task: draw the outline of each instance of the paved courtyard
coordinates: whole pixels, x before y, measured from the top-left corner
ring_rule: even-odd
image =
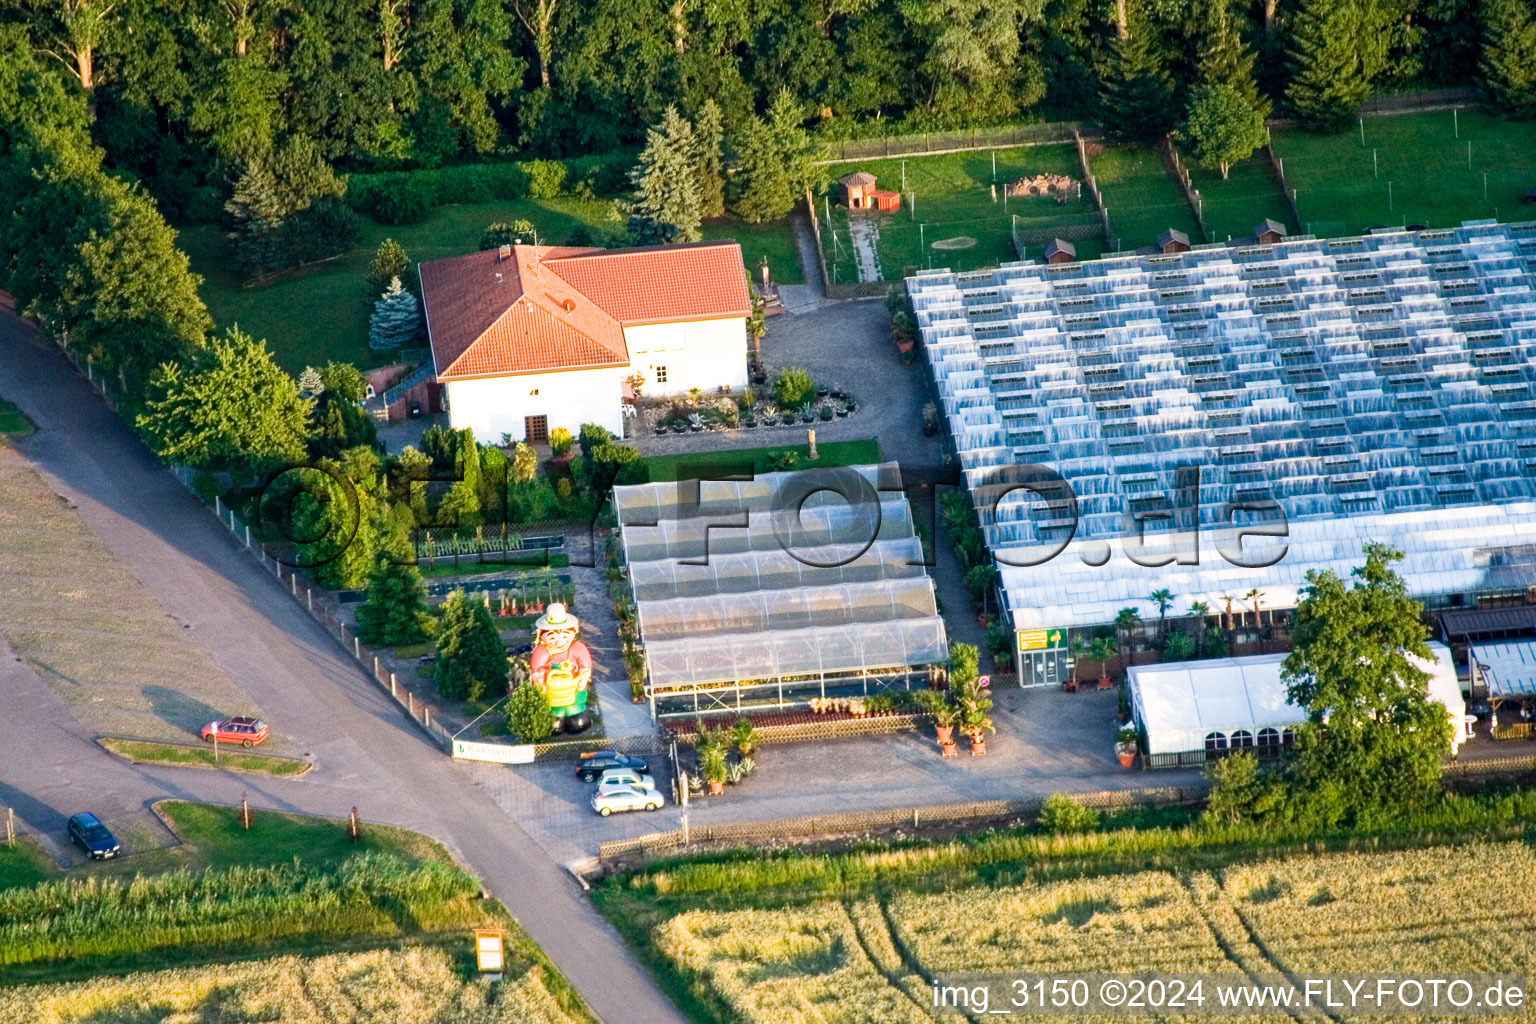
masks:
[[[747,780],[718,797],[697,797],[687,810],[693,826],[994,800],[1043,797],[1055,792],[1081,792],[1192,784],[1201,778],[1199,770],[1145,771],[1120,769],[1113,753],[1116,693],[1094,691],[1071,694],[1056,690],[1007,688],[993,692],[998,732],[988,738],[986,756],[972,757],[964,740],[958,758],[942,759],[929,728],[914,732],[762,747],[755,757],[758,768]],[[678,827],[682,810],[670,804],[658,813],[633,812],[602,819],[588,805],[591,789],[576,778],[573,764],[556,762],[525,766],[462,765],[464,772],[483,789],[557,862],[575,866],[595,857],[599,843]],[[664,755],[649,758],[660,788],[670,794],[671,776]]]

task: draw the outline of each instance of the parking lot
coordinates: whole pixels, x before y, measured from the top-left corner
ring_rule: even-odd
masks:
[[[1198,769],[1150,772],[1120,769],[1113,752],[1116,692],[1013,689],[994,691],[996,734],[988,737],[986,756],[971,756],[964,741],[957,759],[940,758],[931,730],[761,747],[754,756],[758,770],[720,797],[695,797],[688,809],[691,825],[723,824],[816,815],[1046,796],[1055,791],[1077,792],[1189,784],[1201,778]],[[459,762],[462,771],[488,794],[558,862],[572,866],[594,858],[600,843],[679,827],[682,811],[671,802],[671,776],[665,755],[647,757],[668,804],[663,810],[598,816],[588,804],[593,787],[577,780],[574,762],[547,762],[522,767]]]

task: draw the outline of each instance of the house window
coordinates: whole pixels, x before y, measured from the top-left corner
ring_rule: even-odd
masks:
[[[654,375],[656,383],[666,383],[668,378],[667,375],[667,367],[663,365],[654,367]]]
[[[548,429],[547,416],[543,415],[525,417],[525,435],[528,444],[542,444],[548,442]]]

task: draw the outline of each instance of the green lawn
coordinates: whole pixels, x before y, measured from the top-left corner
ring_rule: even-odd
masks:
[[[25,435],[31,433],[34,428],[30,420],[13,404],[0,397],[0,434],[19,435]]]
[[[1231,167],[1228,179],[1223,180],[1218,170],[1206,170],[1187,158],[1185,164],[1190,173],[1195,188],[1201,195],[1207,231],[1212,242],[1248,237],[1257,223],[1268,217],[1284,224],[1293,234],[1300,232],[1300,226],[1294,223],[1264,155],[1256,155]]]
[[[1155,149],[1139,147],[1112,147],[1092,158],[1090,165],[1099,186],[1112,228],[1123,251],[1153,244],[1160,233],[1169,228],[1179,229],[1189,235],[1191,244],[1200,244],[1203,240],[1197,224],[1180,187],[1163,166],[1161,155]]]
[[[689,473],[717,473],[721,475],[744,472],[750,462],[752,473],[759,474],[773,471],[768,463],[768,455],[791,450],[800,455],[799,468],[821,468],[879,463],[881,459],[878,439],[818,443],[819,459],[815,462],[806,462],[807,445],[786,445],[767,448],[745,449],[647,457],[641,460],[648,466],[651,481],[677,481],[680,468],[685,467]]]
[[[237,323],[248,333],[266,339],[281,365],[291,372],[330,360],[349,361],[365,367],[387,364],[389,355],[372,352],[368,345],[367,328],[374,298],[367,281],[367,267],[380,241],[390,236],[404,246],[413,264],[473,252],[486,224],[526,218],[535,225],[541,241],[563,242],[578,225],[609,231],[618,226],[611,201],[564,197],[550,200],[506,201],[438,207],[413,226],[384,227],[364,216],[358,247],[341,257],[289,273],[268,284],[247,288],[229,263],[227,237],[214,225],[183,229],[178,241],[204,279],[200,292],[220,329]],[[752,226],[728,218],[705,225],[706,238],[740,238],[749,271],[765,253],[776,278],[787,283],[803,282],[788,221]]]
[[[133,762],[219,769],[275,776],[298,776],[312,768],[312,763],[304,760],[243,752],[238,747],[225,744],[217,751],[211,746],[201,747],[177,744],[154,743],[104,738],[97,742],[109,751]]]
[[[1003,185],[1020,177],[1041,173],[1062,173],[1077,181],[1081,176],[1074,147],[1057,145],[831,164],[823,168],[831,193],[830,228],[823,224],[823,241],[830,272],[840,284],[858,280],[849,239],[847,210],[836,205],[836,179],[855,170],[876,174],[878,188],[902,190],[904,169],[906,191],[900,212],[873,216],[880,235],[878,246],[883,277],[898,281],[908,267],[948,267],[960,270],[975,269],[1017,259],[1010,230],[1014,219],[1029,227],[1097,222],[1091,201],[1086,195],[1059,206],[1051,197],[1005,198]],[[933,243],[957,238],[975,238],[976,245],[961,249],[934,249]],[[1096,256],[1101,248],[1092,242],[1078,243],[1079,255]],[[830,204],[820,199],[817,213],[826,218]],[[999,185],[995,202],[990,186]]]
[[[701,227],[705,240],[732,239],[740,243],[746,268],[754,283],[760,282],[760,263],[766,257],[768,261],[772,280],[780,284],[804,284],[805,276],[789,219],[753,224],[729,217],[707,222]]]
[[[11,847],[0,843],[0,890],[21,886],[29,886],[57,877],[57,872],[48,856],[29,838],[20,838]]]
[[[1456,114],[1440,112],[1365,119],[1363,147],[1359,128],[1336,135],[1322,135],[1297,129],[1273,132],[1273,146],[1296,193],[1304,230],[1320,236],[1352,235],[1374,225],[1426,224],[1432,227],[1453,227],[1465,220],[1496,217],[1508,221],[1529,217],[1519,204],[1524,190],[1536,184],[1531,162],[1536,150],[1536,127],[1528,122],[1503,121],[1478,111],[1463,110]],[[1484,174],[1488,197],[1484,201]]]

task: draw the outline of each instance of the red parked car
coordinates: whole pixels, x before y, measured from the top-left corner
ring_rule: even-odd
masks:
[[[216,740],[221,743],[237,743],[244,747],[249,747],[262,742],[268,737],[269,729],[265,722],[249,717],[235,717],[227,720],[211,722],[202,729],[201,734],[204,741],[212,743]]]

